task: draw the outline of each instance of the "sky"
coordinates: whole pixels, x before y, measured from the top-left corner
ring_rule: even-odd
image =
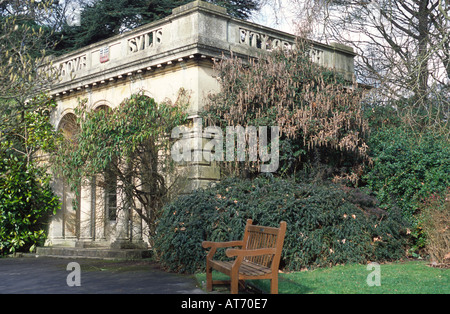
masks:
[[[306,34],[311,39],[317,40],[321,41],[324,27],[322,13],[323,15],[322,7],[312,7],[311,5],[312,1],[300,0],[262,0],[264,4],[259,11],[253,13],[249,20],[252,22],[276,29],[285,32],[301,36]],[[314,5],[320,5],[321,1],[314,1]],[[308,21],[308,16],[309,16],[316,20]],[[301,26],[302,22],[306,28]],[[306,31],[306,33],[298,33]]]
[[[254,13],[250,19],[252,22],[276,29],[282,31],[290,33],[295,33],[295,25],[293,22],[296,16],[293,12],[295,10],[290,10],[292,7],[291,0],[274,0],[271,5],[267,3],[263,5],[260,11]]]
[[[292,5],[292,0],[265,0],[263,5],[260,10],[256,12],[250,17],[250,21],[259,24],[289,33],[294,33],[294,26],[295,14],[292,13],[294,5]],[[66,5],[68,20],[68,25],[79,25],[80,22],[79,17],[80,11],[79,7],[80,7],[79,1],[61,0],[62,5]],[[85,0],[86,2],[90,0]]]

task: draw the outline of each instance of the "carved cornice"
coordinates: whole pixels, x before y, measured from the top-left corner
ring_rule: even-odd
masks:
[[[49,92],[53,96],[61,96],[140,75],[145,75],[184,62],[202,59],[215,59],[231,52],[240,57],[258,57],[263,52],[278,48],[289,49],[295,46],[296,36],[228,16],[225,9],[202,1],[195,1],[184,6],[174,9],[172,15],[164,19],[142,26],[131,31],[99,42],[52,60],[52,64],[60,73],[59,79],[55,82]],[[353,59],[355,55],[351,48],[340,45],[325,45],[320,43],[312,42],[311,58],[315,62],[326,67],[334,68],[343,73],[351,80],[354,70]]]

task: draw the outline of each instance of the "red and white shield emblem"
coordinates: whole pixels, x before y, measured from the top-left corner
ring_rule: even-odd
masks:
[[[109,47],[108,46],[100,48],[100,63],[104,63],[109,61]]]

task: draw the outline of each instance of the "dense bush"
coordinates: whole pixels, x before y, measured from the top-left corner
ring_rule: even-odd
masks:
[[[388,211],[392,208],[399,208],[404,218],[413,224],[413,235],[417,240],[415,244],[416,249],[424,246],[425,238],[418,226],[419,221],[417,216],[420,203],[434,193],[440,193],[450,186],[450,144],[446,138],[426,131],[414,132],[403,127],[391,127],[379,128],[372,136],[369,144],[371,148],[374,163],[372,168],[365,178],[370,189],[374,191],[380,202],[380,206]]]
[[[217,126],[223,129],[230,126],[254,127],[265,126],[279,126],[280,156],[278,174],[289,174],[304,169],[305,163],[314,161],[328,165],[337,175],[353,173],[352,180],[356,182],[358,178],[352,166],[368,161],[366,139],[369,127],[361,109],[362,91],[338,73],[320,66],[311,61],[310,52],[312,48],[309,43],[299,39],[295,49],[285,50],[277,49],[257,60],[243,60],[235,57],[223,59],[214,66],[218,74],[221,90],[207,98],[205,106],[201,113],[207,126]],[[258,173],[261,163],[250,160],[237,163],[224,163],[220,165],[225,172],[237,175],[244,173]],[[349,93],[349,85],[353,92]]]
[[[419,217],[420,227],[424,232],[426,236],[426,242],[425,249],[433,262],[443,263],[450,253],[450,188],[448,188],[446,192],[441,195],[437,194],[433,194],[424,201],[420,209],[421,211]]]
[[[0,158],[0,255],[18,251],[27,251],[42,243],[45,239],[45,224],[49,215],[55,212],[59,206],[59,201],[52,191],[49,184],[50,176],[41,169],[26,163],[18,157],[12,156],[8,158]]]
[[[405,228],[399,216],[394,213],[389,214],[377,208],[374,199],[357,190],[345,188],[330,184],[298,183],[291,179],[260,177],[253,180],[233,179],[226,179],[210,189],[196,191],[189,195],[182,196],[165,207],[163,215],[158,224],[155,248],[158,257],[163,266],[172,271],[183,272],[194,272],[204,269],[206,252],[201,246],[203,240],[222,241],[236,240],[242,238],[245,223],[250,217],[257,224],[275,226],[282,220],[287,221],[287,232],[282,257],[282,265],[287,270],[299,270],[305,267],[317,267],[352,262],[380,261],[399,258],[404,254]],[[223,252],[217,256],[225,258]]]
[[[30,98],[26,103],[22,103],[15,97],[8,100],[0,99],[0,255],[19,250],[29,250],[45,239],[45,228],[44,224],[46,216],[59,207],[59,202],[49,186],[50,178],[44,160],[54,149],[59,137],[50,121],[51,112],[56,106],[55,101],[45,94],[40,94],[33,98],[23,95],[25,99]],[[25,80],[23,84],[32,85],[29,81]]]

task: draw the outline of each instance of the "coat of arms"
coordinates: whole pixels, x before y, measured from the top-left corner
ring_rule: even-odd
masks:
[[[100,63],[104,63],[109,61],[109,46],[104,47],[100,48]]]

